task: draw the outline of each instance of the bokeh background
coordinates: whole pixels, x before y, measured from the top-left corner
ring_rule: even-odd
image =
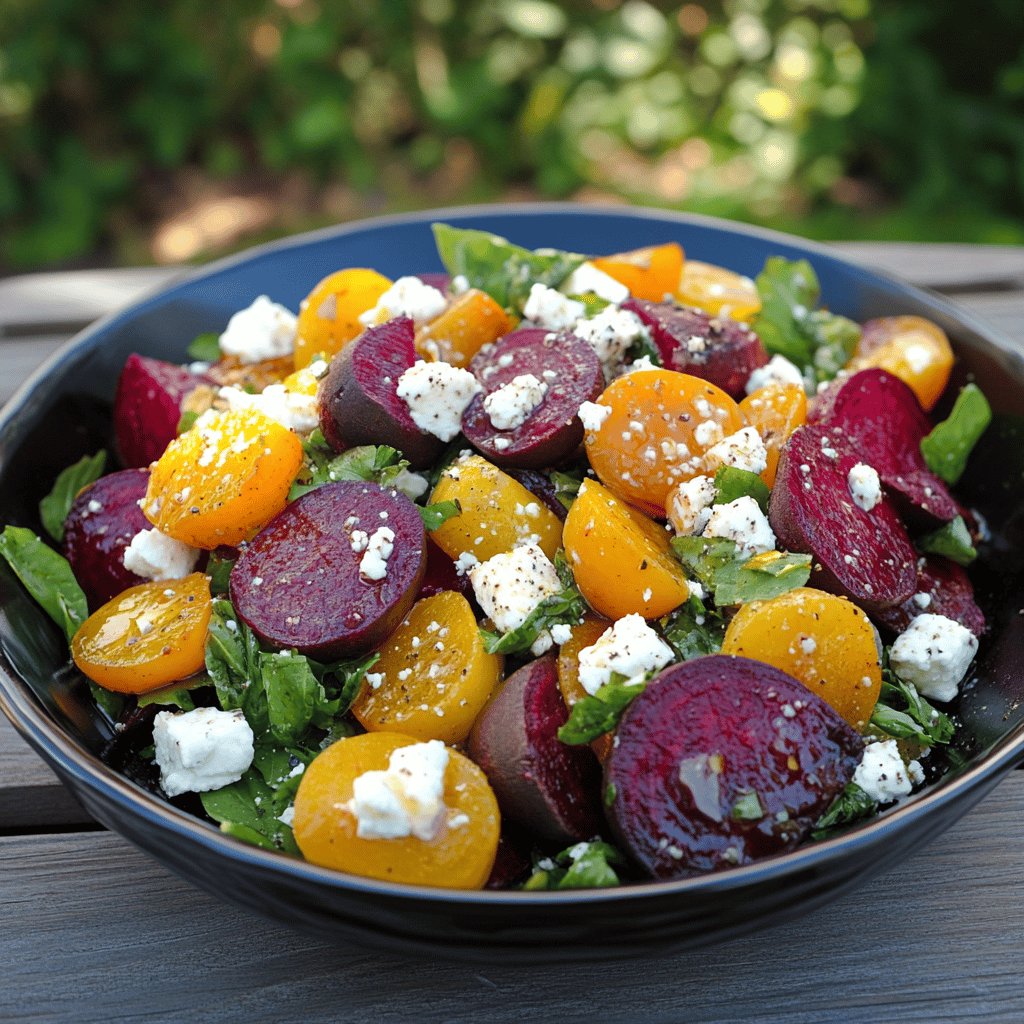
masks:
[[[735,0],[650,3],[645,0],[352,0],[105,0],[0,0],[0,273],[55,267],[200,260],[285,233],[382,212],[456,203],[549,198],[648,204],[735,217],[816,237],[1024,242],[1024,6],[1016,0]]]

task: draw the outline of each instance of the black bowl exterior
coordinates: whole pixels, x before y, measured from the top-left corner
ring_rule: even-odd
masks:
[[[429,226],[434,219],[494,231],[528,246],[558,245],[578,251],[619,251],[674,239],[697,257],[755,275],[768,254],[811,258],[822,281],[824,301],[832,310],[861,319],[897,313],[925,315],[939,323],[957,344],[960,372],[974,375],[998,413],[960,490],[987,518],[992,534],[974,575],[991,628],[975,673],[959,704],[967,766],[861,829],[790,854],[712,876],[609,890],[558,893],[456,892],[394,886],[335,873],[240,843],[106,767],[99,755],[113,737],[110,724],[95,707],[80,676],[68,669],[62,638],[0,564],[0,706],[93,815],[186,878],[231,902],[316,934],[409,952],[444,953],[470,960],[531,962],[648,955],[715,941],[811,910],[863,881],[954,823],[1024,754],[1024,583],[1024,359],[1012,346],[944,300],[848,263],[827,250],[784,236],[712,220],[651,211],[546,206],[449,210],[363,223],[288,240],[213,265],[88,329],[47,363],[0,414],[0,521],[38,527],[36,504],[61,469],[80,455],[110,443],[109,405],[121,365],[131,351],[178,361],[194,334],[221,328],[230,314],[263,292],[295,309],[311,282],[344,265],[371,265],[390,275],[438,265]]]

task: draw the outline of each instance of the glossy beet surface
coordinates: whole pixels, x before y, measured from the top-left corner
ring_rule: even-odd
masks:
[[[895,634],[903,631],[917,615],[925,613],[942,615],[959,622],[979,637],[985,632],[986,624],[984,614],[975,600],[973,586],[967,572],[959,565],[938,555],[929,555],[918,559],[915,594],[902,604],[875,613],[877,623]]]
[[[91,813],[193,883],[225,899],[350,948],[376,948],[485,962],[543,963],[622,956],[643,958],[714,942],[810,911],[912,853],[971,808],[1024,753],[1024,618],[1015,614],[1024,601],[1024,360],[989,327],[943,300],[852,265],[814,244],[733,224],[659,212],[562,206],[520,207],[505,209],[443,210],[341,228],[280,243],[212,266],[90,329],[65,348],[0,415],[0,520],[39,528],[35,508],[62,467],[110,443],[110,404],[123,362],[136,349],[167,360],[184,360],[187,339],[223,328],[230,314],[264,292],[295,310],[321,269],[370,265],[393,278],[417,268],[439,268],[429,225],[436,220],[498,232],[527,247],[558,245],[584,253],[635,248],[675,239],[693,256],[755,277],[769,254],[813,260],[828,308],[861,320],[900,312],[931,317],[950,335],[960,360],[959,374],[972,373],[995,406],[997,418],[980,445],[957,494],[984,514],[993,535],[972,570],[978,600],[989,621],[975,676],[955,708],[962,720],[959,748],[968,760],[964,769],[854,833],[743,868],[688,879],[598,891],[457,893],[403,888],[345,876],[243,844],[162,800],[104,764],[100,755],[114,735],[79,676],[67,671],[64,639],[0,565],[0,705]]]

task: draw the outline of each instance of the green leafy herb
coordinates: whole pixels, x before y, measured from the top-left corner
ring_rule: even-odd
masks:
[[[862,788],[853,782],[849,782],[823,815],[816,822],[810,835],[815,841],[829,838],[849,825],[873,816],[879,805]]]
[[[549,478],[555,489],[555,497],[567,510],[571,508],[582,484],[582,475],[554,470],[548,474]]]
[[[461,505],[452,499],[424,506],[418,508],[426,530],[432,532],[450,519],[461,514]]]
[[[899,739],[912,739],[925,746],[948,744],[954,736],[955,726],[951,718],[937,709],[920,694],[914,685],[899,678],[888,664],[888,651],[883,660],[883,680],[880,698],[873,711],[871,725],[886,735]]]
[[[557,735],[559,740],[568,745],[580,745],[588,743],[615,728],[625,710],[633,700],[647,688],[645,683],[628,683],[626,677],[613,672],[610,681],[599,688],[595,694],[585,696],[572,705],[568,719],[559,729]]]
[[[720,652],[725,630],[725,622],[718,612],[708,609],[699,598],[692,596],[684,604],[661,620],[662,631],[665,639],[680,657],[684,660]]]
[[[180,435],[185,433],[192,429],[201,414],[193,410],[185,410],[180,417],[176,429],[176,433]]]
[[[295,855],[299,852],[290,827],[279,819],[273,789],[265,783],[256,770],[250,769],[238,782],[214,791],[201,793],[200,798],[206,813],[221,825],[222,831],[258,846]]]
[[[924,552],[942,555],[963,566],[969,565],[977,556],[969,531],[962,516],[957,516],[954,520],[940,528],[920,538],[917,546]]]
[[[731,466],[721,466],[715,474],[714,483],[717,490],[715,504],[726,504],[745,496],[752,497],[758,504],[763,512],[767,515],[770,490],[760,476],[754,473]]]
[[[213,363],[219,361],[221,357],[218,334],[214,332],[202,333],[194,338],[187,348],[187,354],[190,360]]]
[[[724,567],[741,559],[740,549],[736,543],[726,539],[696,536],[675,537],[671,542],[671,546],[676,556],[683,566],[708,590],[713,592],[718,574]]]
[[[734,820],[755,821],[764,817],[765,812],[758,795],[755,791],[749,791],[740,796],[733,805],[731,815]]]
[[[58,543],[62,542],[64,537],[64,523],[76,496],[83,488],[97,480],[103,473],[105,467],[107,455],[103,449],[91,456],[84,456],[59,474],[50,493],[39,502],[40,519],[47,533]]]
[[[592,292],[588,292],[581,294],[572,294],[568,298],[582,303],[585,308],[585,317],[591,318],[597,315],[611,304],[608,300],[603,298]]]
[[[358,695],[366,674],[376,663],[381,655],[372,653],[360,658],[345,660],[323,665],[313,661],[310,662],[314,672],[320,672],[329,696],[338,703],[337,715],[342,715],[347,712]],[[334,727],[335,722],[327,722],[315,715],[314,724],[321,728],[329,729]]]
[[[261,675],[260,647],[255,635],[238,620],[230,601],[219,599],[213,601],[207,636],[205,659],[207,672],[215,687],[218,701],[223,710],[241,709],[255,735],[260,736],[269,728],[269,714],[265,689]]]
[[[205,573],[210,577],[211,592],[216,595],[222,595],[227,594],[231,572],[237,559],[220,555],[213,551],[209,557]]]
[[[982,391],[972,382],[962,389],[947,419],[938,424],[921,442],[921,451],[929,468],[948,484],[956,484],[964,472],[970,453],[992,420],[992,410]]]
[[[654,367],[661,367],[663,364],[660,352],[646,330],[634,340],[626,351],[625,360],[626,364],[632,364],[646,357]]]
[[[69,643],[88,615],[87,600],[66,559],[51,548],[29,529],[8,525],[0,536],[0,553],[31,596],[64,632]]]
[[[153,704],[163,706],[171,706],[187,712],[195,709],[195,704],[191,694],[192,687],[175,686],[170,688],[166,688],[139,695],[137,699],[138,708],[145,707]]]
[[[304,471],[293,485],[289,494],[289,500],[293,500],[329,482],[344,481],[368,481],[376,483],[385,488],[402,489],[402,477],[408,473],[409,464],[395,448],[385,445],[377,446],[371,445],[357,446],[337,455],[327,444],[319,430],[315,430],[304,444],[305,464]]]
[[[434,223],[433,229],[439,255],[451,276],[463,275],[471,286],[487,292],[502,306],[521,313],[533,283],[539,283],[556,288],[587,259],[582,255],[550,249],[530,251],[489,232],[458,228],[442,223]]]
[[[124,709],[126,701],[124,696],[101,687],[92,680],[88,680],[88,685],[94,701],[97,705],[109,718],[112,722],[116,722],[120,717]]]
[[[625,866],[625,858],[616,848],[604,842],[595,841],[577,844],[561,852],[553,858],[545,858],[538,861],[530,878],[521,887],[528,891],[615,887],[621,883],[615,868]]]
[[[337,712],[338,704],[329,700],[322,684],[313,672],[306,658],[289,652],[268,653],[263,651],[260,655],[260,678],[266,694],[269,736],[280,743],[295,744],[304,736],[318,710],[329,719]]]

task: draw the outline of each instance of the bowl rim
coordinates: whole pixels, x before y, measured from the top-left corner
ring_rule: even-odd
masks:
[[[1024,759],[1024,722],[1019,723],[977,756],[977,764],[951,777],[947,776],[875,818],[840,835],[725,871],[666,881],[641,881],[612,888],[548,891],[446,889],[375,880],[319,866],[285,854],[256,847],[221,832],[216,826],[170,804],[108,767],[95,754],[83,749],[48,715],[34,694],[0,662],[0,708],[18,731],[62,777],[93,791],[101,791],[121,809],[139,815],[158,830],[175,833],[234,863],[253,869],[282,873],[294,881],[394,899],[482,907],[544,907],[645,901],[691,893],[712,894],[741,889],[814,868],[841,853],[855,854],[909,828],[941,806],[979,789]],[[193,268],[188,268],[78,332],[41,364],[15,392],[0,413],[0,436],[10,429],[52,369],[75,352],[97,345],[112,326],[145,310],[151,303],[226,271],[279,252],[379,228],[424,226],[434,221],[546,215],[627,218],[743,235],[803,252],[841,265],[872,283],[898,287],[963,324],[1024,371],[1024,353],[986,323],[932,291],[902,280],[897,274],[877,271],[820,243],[778,231],[704,215],[646,207],[539,202],[519,204],[462,205],[365,218],[271,241]]]

